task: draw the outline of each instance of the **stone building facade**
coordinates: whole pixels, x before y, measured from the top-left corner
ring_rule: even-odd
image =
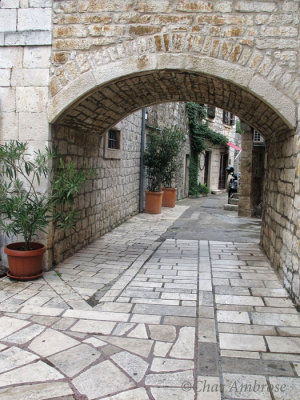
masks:
[[[275,268],[281,271],[286,285],[296,299],[300,299],[300,234],[299,215],[300,211],[299,50],[299,0],[258,0],[254,1],[234,0],[219,1],[193,0],[98,0],[2,0],[0,4],[0,61],[1,141],[16,138],[29,141],[32,150],[53,142],[53,133],[61,126],[72,128],[84,135],[96,133],[101,135],[131,113],[148,106],[164,102],[191,101],[213,105],[231,112],[262,133],[266,141],[266,155],[264,194],[266,208],[264,213],[261,243]],[[241,165],[247,169],[250,163],[245,150]],[[250,143],[245,136],[244,151]],[[241,172],[241,179],[246,179],[246,174]],[[245,190],[250,183],[245,181]]]
[[[223,190],[227,188],[227,174],[225,168],[229,166],[234,166],[236,171],[238,170],[238,165],[235,161],[235,151],[232,147],[215,145],[208,143],[208,150],[204,152],[200,155],[200,159],[199,182],[205,183],[212,192],[216,193],[220,190]],[[236,118],[234,115],[216,107],[208,107],[207,118],[208,126],[213,130],[224,135],[228,138],[228,142],[238,145],[240,138],[238,134],[236,134]]]

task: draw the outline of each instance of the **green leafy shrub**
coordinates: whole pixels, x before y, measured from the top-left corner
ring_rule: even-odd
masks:
[[[176,174],[181,164],[181,162],[178,157],[183,144],[186,139],[186,132],[180,129],[175,126],[171,128],[163,128],[161,135],[161,151],[163,155],[164,162],[163,175],[163,183],[165,187],[170,188],[173,184],[174,186]]]
[[[171,187],[174,182],[175,176],[180,164],[178,157],[182,146],[186,138],[186,133],[175,126],[176,127],[168,128],[165,127],[161,129],[158,128],[150,132],[149,137],[144,156],[144,164],[147,170],[148,184],[147,190],[154,192],[159,192],[163,184],[166,187]]]
[[[243,131],[241,126],[241,122],[238,118],[236,121],[236,132],[240,134],[243,134]]]
[[[16,141],[11,141],[0,146],[0,229],[7,235],[22,235],[25,242],[24,250],[29,250],[33,237],[40,232],[45,232],[47,226],[52,221],[60,228],[66,230],[72,228],[77,220],[77,211],[74,204],[75,198],[91,171],[84,173],[76,170],[74,163],[70,162],[66,164],[52,151],[47,148],[43,153],[39,150],[32,155],[28,154],[28,143]],[[50,177],[50,184],[47,191],[42,189],[41,179]],[[54,171],[51,164],[57,159],[59,167]]]
[[[159,132],[155,131],[150,131],[148,139],[149,139],[147,143],[146,148],[144,155],[144,165],[146,169],[147,173],[147,189],[151,192],[160,192],[161,190],[163,179],[164,156],[161,150],[162,136]]]
[[[199,193],[203,195],[206,195],[210,193],[210,191],[206,184],[203,184],[199,183]]]

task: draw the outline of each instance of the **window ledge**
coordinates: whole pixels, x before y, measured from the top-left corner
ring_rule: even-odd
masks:
[[[113,149],[105,148],[104,155],[104,159],[121,159],[121,150],[119,149]]]

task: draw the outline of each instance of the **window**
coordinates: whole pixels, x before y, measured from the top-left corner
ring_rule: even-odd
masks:
[[[215,117],[215,115],[216,107],[212,106],[208,106],[207,109],[207,117],[211,119],[214,119]]]
[[[227,111],[223,110],[223,123],[229,125],[234,125],[235,121],[235,117],[234,114],[231,113]]]
[[[103,148],[104,152],[104,158],[107,159],[121,159],[121,150],[122,144],[121,146],[122,140],[121,133],[120,129],[114,128],[112,128],[106,132],[104,144]]]
[[[115,129],[110,129],[108,133],[108,149],[117,150],[121,149],[120,148],[120,131]]]
[[[258,143],[263,143],[264,141],[264,140],[261,135],[258,131],[254,129],[253,132],[253,142]]]

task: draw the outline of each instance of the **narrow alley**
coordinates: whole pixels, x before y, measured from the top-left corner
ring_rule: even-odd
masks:
[[[164,209],[161,215],[140,214],[132,218],[62,263],[54,270],[44,273],[43,278],[29,282],[12,281],[5,277],[0,280],[0,327],[0,398],[8,400],[26,398],[34,400],[48,399],[77,400],[107,399],[116,400],[176,399],[221,400],[239,399],[268,400],[290,400],[298,398],[300,389],[300,316],[259,245],[260,219],[239,218],[234,212],[222,210],[227,198],[223,195],[180,201],[174,209]]]

